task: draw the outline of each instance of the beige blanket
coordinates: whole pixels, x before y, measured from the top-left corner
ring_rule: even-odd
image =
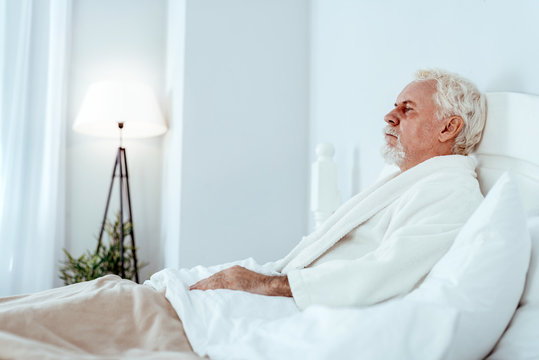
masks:
[[[181,321],[163,294],[147,286],[141,285],[110,275],[96,280],[33,294],[0,299],[0,359],[202,359],[193,352],[184,332]]]

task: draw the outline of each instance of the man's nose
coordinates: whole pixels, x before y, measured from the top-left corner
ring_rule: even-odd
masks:
[[[384,116],[384,121],[387,123],[393,126],[397,126],[399,124],[399,120],[397,114],[395,113],[396,111],[396,109],[394,109]]]

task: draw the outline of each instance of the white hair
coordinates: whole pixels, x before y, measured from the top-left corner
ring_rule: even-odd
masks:
[[[468,80],[456,74],[439,69],[431,69],[427,70],[418,70],[416,74],[416,80],[420,81],[427,80],[435,80],[437,83],[437,90],[433,97],[438,108],[437,115],[439,120],[452,116],[460,116],[464,122],[464,126],[456,138],[452,150],[454,154],[468,155],[480,141],[486,118],[486,100],[484,95],[478,91],[477,87]]]

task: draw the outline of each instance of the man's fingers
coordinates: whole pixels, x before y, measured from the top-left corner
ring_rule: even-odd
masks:
[[[208,290],[208,288],[205,284],[205,282],[206,281],[202,280],[190,286],[189,290]]]
[[[189,290],[212,290],[221,289],[242,290],[246,290],[238,286],[238,282],[237,284],[238,274],[245,276],[245,272],[251,273],[251,271],[239,266],[233,266],[233,267],[220,271],[205,279],[201,280],[193,285],[190,286]]]
[[[220,280],[219,282],[215,275],[208,278],[201,280],[194,284],[190,286],[189,290],[213,290],[217,289],[222,288],[222,285],[220,285]]]

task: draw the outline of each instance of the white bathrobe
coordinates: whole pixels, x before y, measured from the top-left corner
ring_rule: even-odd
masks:
[[[483,199],[475,173],[475,161],[467,156],[451,155],[432,158],[402,173],[393,174],[381,180],[370,188],[347,201],[317,230],[304,238],[286,257],[272,264],[273,268],[288,276],[292,293],[298,307],[302,309],[314,304],[337,306],[365,306],[407,293],[420,283],[434,265],[450,247],[460,229]],[[336,258],[330,253],[337,250],[336,243],[353,230],[356,236],[375,246],[349,246],[343,259]]]

